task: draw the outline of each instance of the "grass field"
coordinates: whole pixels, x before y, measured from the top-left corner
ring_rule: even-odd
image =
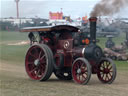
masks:
[[[76,84],[72,81],[64,81],[58,80],[53,74],[49,81],[43,82],[38,82],[28,79],[28,77],[26,74],[24,67],[24,63],[25,53],[26,53],[28,48],[29,48],[29,45],[6,45],[9,43],[14,43],[22,41],[28,41],[27,33],[14,32],[0,31],[0,77],[0,96],[126,96],[128,93],[128,68],[128,62],[126,61],[115,61],[117,68],[118,74],[117,72],[117,77],[116,81],[112,84],[111,85],[103,84],[100,82],[99,81],[95,75],[93,76],[92,76],[91,80],[88,85],[81,86],[81,85]],[[119,44],[125,40],[125,34],[121,34],[121,36],[116,38],[114,38],[114,41],[117,43],[115,44]],[[98,44],[103,48],[104,48],[104,44],[106,40],[106,38],[100,38],[99,37],[100,41]]]

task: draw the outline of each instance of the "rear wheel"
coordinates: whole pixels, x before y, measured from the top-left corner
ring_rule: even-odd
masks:
[[[72,76],[74,81],[79,84],[87,84],[89,82],[91,75],[91,67],[89,63],[86,59],[82,58],[77,58],[74,62],[72,68]]]
[[[36,80],[44,81],[48,79],[49,79],[49,78],[51,75],[53,70],[53,66],[52,61],[53,59],[50,53],[49,54],[49,49],[47,49],[47,45],[42,44],[42,45],[37,44],[32,46],[31,46],[28,51],[26,55],[25,62],[25,68],[28,75],[31,79]]]
[[[110,84],[115,80],[116,76],[116,66],[112,60],[108,58],[103,58],[99,64],[98,66],[98,70],[97,74],[98,78],[101,82]]]

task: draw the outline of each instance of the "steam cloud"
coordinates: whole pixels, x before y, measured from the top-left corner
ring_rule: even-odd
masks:
[[[97,3],[93,9],[93,10],[90,15],[91,17],[104,16],[112,15],[120,11],[120,9],[126,6],[127,4],[128,6],[128,0],[102,0],[98,3]]]

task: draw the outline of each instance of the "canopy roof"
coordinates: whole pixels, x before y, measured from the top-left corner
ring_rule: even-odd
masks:
[[[55,26],[46,26],[32,27],[26,27],[21,29],[20,32],[43,32],[46,31],[44,32],[51,31],[58,32],[62,30],[67,30],[71,32],[78,32],[79,28],[73,26],[67,25],[59,25]]]

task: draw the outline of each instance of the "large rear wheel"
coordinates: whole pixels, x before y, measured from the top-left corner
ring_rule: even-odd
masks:
[[[74,81],[79,84],[87,84],[89,82],[91,75],[91,67],[88,61],[84,58],[77,58],[74,62],[72,68],[72,76]]]
[[[53,59],[49,51],[51,49],[46,48],[49,46],[43,44],[39,45],[41,44],[35,44],[37,45],[32,45],[29,49],[26,55],[25,62],[25,68],[28,75],[31,79],[36,80],[44,81],[48,79],[49,79],[49,78],[51,75],[53,70],[53,66],[52,61]]]

